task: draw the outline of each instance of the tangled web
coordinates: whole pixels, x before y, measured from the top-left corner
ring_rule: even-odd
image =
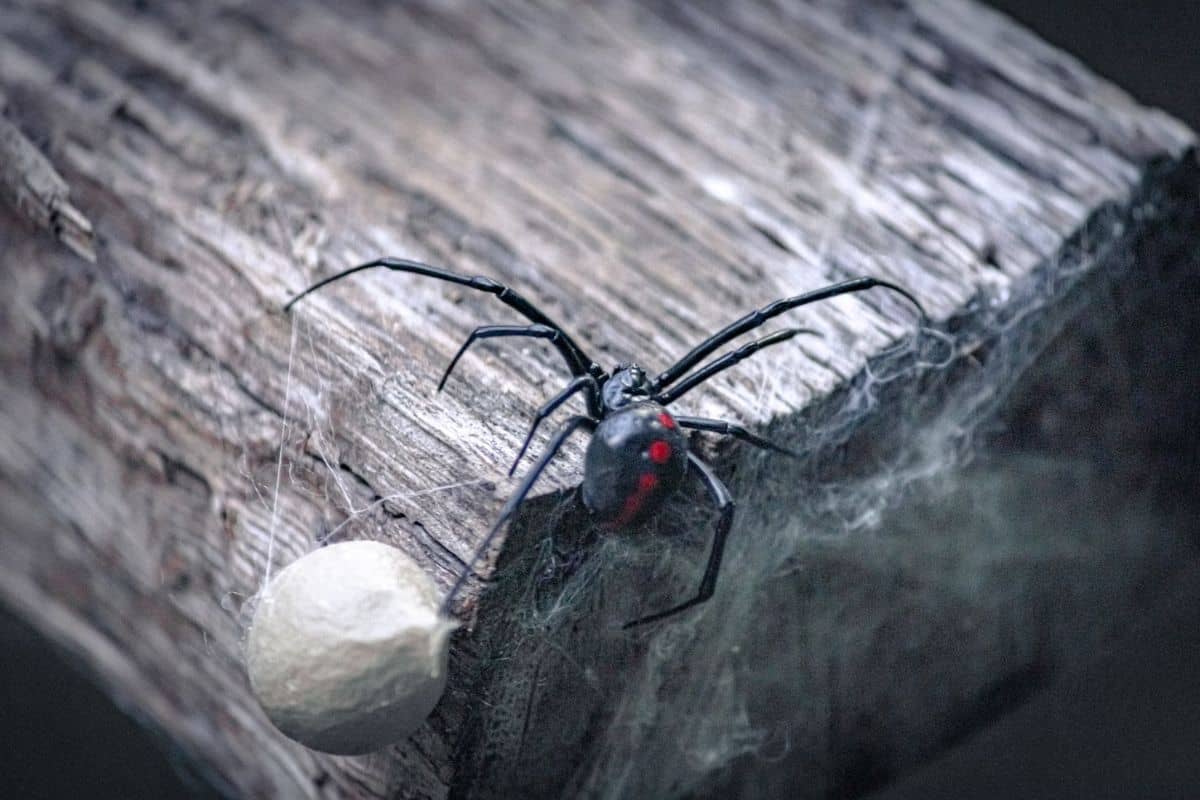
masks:
[[[717,458],[740,505],[716,596],[697,610],[635,636],[619,624],[688,594],[698,581],[712,519],[698,495],[681,497],[645,530],[626,537],[592,532],[570,492],[536,500],[513,528],[493,586],[482,602],[475,639],[493,658],[482,665],[471,690],[475,699],[457,780],[470,796],[586,794],[605,797],[822,796],[865,793],[1020,701],[1062,670],[1078,666],[1144,608],[1138,586],[1159,585],[1167,565],[1196,564],[1194,508],[1179,502],[1199,473],[1194,443],[1164,450],[1162,430],[1145,425],[1146,413],[1171,430],[1195,424],[1197,386],[1161,380],[1163,353],[1187,358],[1190,331],[1154,322],[1184,315],[1156,309],[1188,276],[1176,260],[1163,276],[1131,275],[1136,239],[1114,209],[1104,209],[1059,255],[1000,298],[981,293],[962,314],[873,360],[839,391],[793,417],[778,420],[770,435],[803,445],[809,457],[799,463],[736,447]],[[1184,456],[1191,471],[1173,473],[1165,464]],[[1117,308],[1115,315],[1080,315],[1096,307]],[[1155,385],[1154,401],[1134,387]]]

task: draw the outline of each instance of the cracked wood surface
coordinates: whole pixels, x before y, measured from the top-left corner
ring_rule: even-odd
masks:
[[[1165,115],[1144,108],[999,16],[960,0],[895,5],[845,0],[768,9],[754,4],[408,4],[398,7],[168,3],[145,11],[123,3],[9,2],[0,17],[4,206],[0,490],[4,505],[0,598],[69,647],[127,707],[172,738],[229,792],[249,796],[442,796],[455,782],[472,662],[486,657],[462,635],[448,699],[414,739],[373,757],[342,759],[309,752],[276,735],[249,697],[240,656],[247,605],[267,574],[328,539],[370,537],[404,548],[447,588],[512,487],[502,474],[537,403],[564,381],[553,350],[512,343],[473,350],[440,395],[432,391],[444,365],[473,326],[513,319],[496,300],[411,276],[364,275],[309,298],[288,318],[280,303],[318,276],[381,254],[409,257],[508,282],[539,303],[605,364],[634,358],[655,369],[743,310],[851,275],[870,274],[902,283],[922,299],[935,321],[969,317],[981,293],[1002,305],[1106,203],[1124,209],[1155,164],[1166,174],[1185,160],[1192,134]],[[914,324],[903,303],[875,293],[812,307],[803,321],[825,335],[776,349],[688,395],[687,412],[764,426],[828,397]],[[542,491],[575,484],[582,447],[576,442],[548,474]],[[30,195],[22,182],[38,176],[50,181]]]
[[[25,138],[15,126],[6,120],[0,119],[0,188],[6,192],[8,203],[38,227],[50,230],[60,241],[85,260],[95,262],[91,224],[83,214],[69,202],[69,187],[35,146]]]

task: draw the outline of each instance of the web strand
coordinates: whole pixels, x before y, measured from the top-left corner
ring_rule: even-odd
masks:
[[[279,495],[282,479],[284,451],[286,444],[289,425],[288,416],[293,369],[293,365],[298,333],[298,326],[294,323],[291,328],[288,363],[282,412],[283,417],[280,443],[278,451],[277,464],[269,528],[267,554],[263,582],[264,589],[269,583],[271,574],[278,519]]]

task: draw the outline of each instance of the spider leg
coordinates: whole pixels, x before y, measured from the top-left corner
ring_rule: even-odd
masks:
[[[571,434],[581,427],[586,427],[589,431],[595,428],[597,421],[585,416],[572,416],[560,427],[546,450],[525,476],[517,489],[504,505],[496,522],[483,539],[468,563],[444,599],[440,610],[441,616],[450,616],[453,608],[453,601],[474,571],[474,566],[487,553],[500,530],[528,495],[537,479]]]
[[[758,447],[775,451],[796,458],[801,458],[800,453],[774,443],[767,439],[751,432],[741,425],[721,420],[695,417],[675,416],[676,422],[684,428],[731,435],[738,439]]]
[[[589,414],[598,417],[600,412],[599,401],[599,389],[596,381],[591,375],[583,375],[574,379],[561,391],[547,402],[539,409],[524,441],[508,473],[511,476],[528,448],[536,431],[542,422],[571,397],[580,391],[591,388],[587,398]]]
[[[722,329],[699,344],[651,382],[651,393],[655,393],[677,380],[708,355],[727,342],[740,335],[760,326],[768,320],[789,310],[808,304],[842,295],[880,287],[899,293],[916,307],[920,313],[922,327],[927,317],[925,311],[913,295],[898,285],[878,279],[867,277],[860,277],[780,300],[753,311]]]
[[[454,368],[469,347],[477,340],[501,337],[525,337],[547,339],[557,346],[561,343],[562,331],[539,323],[527,326],[515,325],[490,325],[480,326],[474,329],[449,363],[438,385],[437,390],[441,391]],[[572,368],[571,363],[568,359],[568,367]]]
[[[573,375],[592,374],[598,377],[604,373],[599,365],[587,357],[575,341],[556,323],[532,303],[510,287],[483,276],[468,276],[407,259],[385,257],[349,268],[319,281],[292,297],[282,308],[286,313],[298,301],[309,294],[329,284],[360,271],[381,267],[394,271],[415,274],[442,280],[492,294],[535,324],[543,325],[559,332],[561,338],[553,342],[566,361]]]
[[[666,618],[706,601],[713,595],[728,535],[731,525],[735,506],[729,491],[708,466],[693,453],[688,454],[689,465],[698,472],[719,512],[709,557],[697,594],[688,601],[668,609],[626,623],[622,628],[627,629]]]
[[[795,328],[782,330],[747,344],[716,359],[685,378],[672,388],[653,397],[654,400],[665,406],[718,373],[744,360],[762,349],[788,340],[800,334],[820,336],[818,332],[808,329]]]

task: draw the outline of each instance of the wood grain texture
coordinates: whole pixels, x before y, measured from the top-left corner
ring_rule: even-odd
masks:
[[[94,226],[95,264],[74,257],[41,231],[55,227],[41,207],[18,201],[0,211],[2,253],[0,479],[3,508],[0,598],[82,657],[123,704],[164,732],[231,793],[245,796],[406,797],[470,794],[499,767],[469,735],[482,681],[531,680],[493,667],[496,641],[463,632],[446,701],[414,739],[368,758],[328,758],[282,740],[252,702],[240,658],[245,615],[266,574],[331,538],[378,538],[408,551],[448,588],[513,485],[502,477],[534,409],[564,378],[549,348],[511,344],[477,348],[440,395],[433,391],[443,367],[474,325],[514,319],[493,299],[417,278],[371,274],[315,295],[285,317],[281,302],[320,275],[387,253],[507,281],[535,300],[606,364],[634,358],[655,369],[746,309],[838,279],[866,273],[907,285],[942,329],[980,324],[982,309],[1025,303],[1034,289],[1066,292],[1055,265],[1104,269],[1105,258],[1065,259],[1068,247],[1099,255],[1167,226],[1174,209],[1138,200],[1194,168],[1193,134],[1163,114],[1148,110],[997,15],[960,0],[896,4],[846,0],[770,7],[748,3],[473,4],[164,4],[45,2],[5,2],[0,17],[0,90],[5,100],[4,153],[35,146],[69,190],[78,229]],[[803,319],[825,335],[774,350],[769,360],[731,371],[681,403],[692,413],[783,429],[861,375],[868,360],[913,330],[910,310],[874,293],[815,306]],[[548,471],[544,491],[578,482],[579,442]],[[642,645],[610,644],[622,666],[637,664]],[[6,198],[31,173],[4,164]],[[502,592],[484,620],[517,613]],[[1102,208],[1105,221],[1082,246],[1077,236]],[[573,753],[588,750],[582,722]]]
[[[69,187],[35,146],[25,138],[17,128],[6,120],[0,119],[0,184],[5,189],[7,202],[39,227],[50,230],[80,257],[95,262],[91,223],[69,202]]]

